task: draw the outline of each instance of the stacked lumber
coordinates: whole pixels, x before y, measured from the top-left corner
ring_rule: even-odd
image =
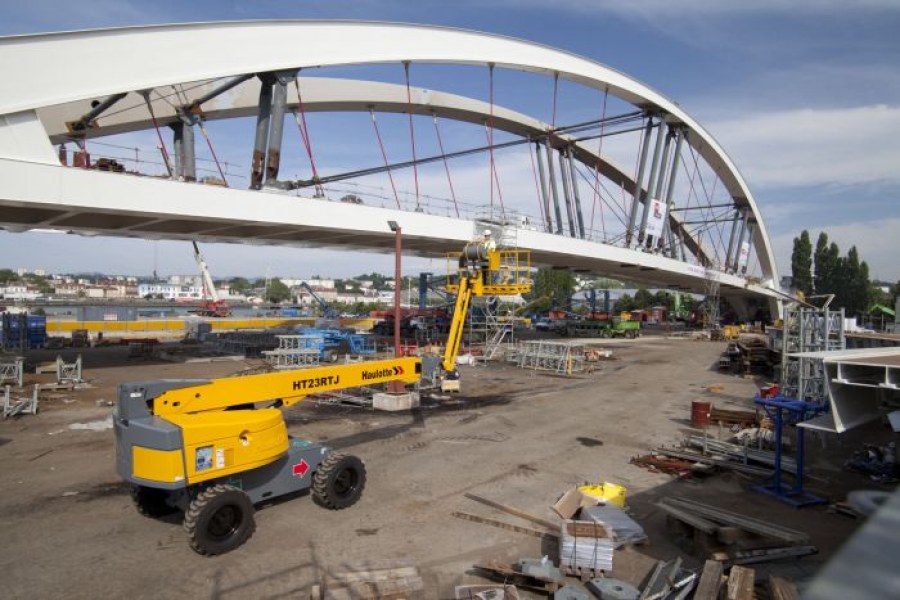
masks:
[[[809,536],[805,533],[685,498],[669,497],[656,504],[667,514],[670,521],[675,521],[690,534],[695,550],[705,551],[714,558],[733,565],[757,563],[791,557],[799,557],[817,553],[815,546],[810,545]]]

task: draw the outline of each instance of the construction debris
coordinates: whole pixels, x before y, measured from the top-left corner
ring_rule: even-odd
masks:
[[[635,521],[628,516],[622,508],[613,504],[608,504],[581,508],[580,520],[589,520],[604,525],[607,529],[611,530],[615,548],[618,549],[629,544],[639,544],[647,541],[647,536],[643,528]]]
[[[490,561],[489,563],[472,565],[475,569],[485,572],[489,577],[501,580],[505,583],[512,583],[518,587],[531,589],[542,592],[555,592],[563,581],[562,575],[555,577],[549,570],[542,574],[529,574],[521,571],[521,563],[515,565],[502,563],[495,561]]]
[[[0,362],[0,385],[9,382],[13,382],[17,388],[23,388],[24,364],[24,357],[19,356],[12,359],[4,359],[4,362]]]
[[[3,419],[22,414],[28,414],[35,415],[38,411],[38,401],[40,386],[35,384],[31,396],[17,397],[12,395],[11,386],[7,385],[4,387],[3,404]]]
[[[744,567],[736,566],[731,568],[726,586],[726,600],[754,600],[755,570]]]
[[[57,384],[75,384],[83,382],[82,373],[82,357],[79,353],[74,363],[66,363],[61,355],[57,355],[55,367],[56,379]]]
[[[598,578],[588,582],[586,586],[596,597],[602,600],[638,600],[641,592],[637,588],[626,582],[611,578]]]
[[[809,544],[809,537],[804,533],[684,498],[669,497],[656,504],[668,514],[670,527],[685,534],[695,553],[705,554],[721,562],[734,565],[764,562],[791,557],[799,557],[817,553],[817,548]]]
[[[518,367],[536,370],[553,372],[562,375],[570,375],[585,371],[585,349],[583,345],[564,342],[553,342],[541,340],[525,342],[518,351],[517,362]]]
[[[604,525],[595,521],[567,520],[562,523],[560,537],[560,566],[566,574],[582,576],[586,571],[593,577],[600,577],[602,572],[611,572],[613,567],[613,552],[615,547],[612,537],[612,532]]]
[[[456,600],[519,600],[519,596],[517,588],[512,585],[468,585],[464,586],[456,586],[454,595]],[[557,590],[557,596],[564,589],[570,586]],[[576,600],[573,596],[571,600]]]
[[[424,583],[416,567],[404,567],[385,561],[372,561],[354,566],[350,572],[329,573],[323,577],[320,584],[313,586],[310,596],[311,600],[384,600],[401,598],[415,600],[424,597]]]

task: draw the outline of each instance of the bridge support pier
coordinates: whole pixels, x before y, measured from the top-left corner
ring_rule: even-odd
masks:
[[[257,120],[251,170],[250,189],[258,189],[262,187],[264,171],[265,155],[269,132],[274,78],[270,73],[258,74],[261,84],[258,103]]]

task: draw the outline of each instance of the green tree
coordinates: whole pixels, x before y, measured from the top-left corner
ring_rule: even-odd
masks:
[[[625,293],[616,301],[614,309],[615,312],[620,312],[631,311],[636,309],[636,305],[633,297],[626,293]]]
[[[576,282],[574,275],[567,271],[542,268],[536,272],[531,293],[525,295],[525,300],[534,301],[534,310],[541,312],[550,308],[559,309],[565,307],[575,288]]]
[[[289,288],[278,278],[272,278],[266,288],[265,299],[270,302],[279,303],[291,299],[291,293]]]
[[[831,282],[833,272],[833,268],[829,261],[828,244],[828,235],[824,232],[820,232],[817,241],[814,254],[814,290],[816,294],[833,293]]]
[[[10,282],[16,281],[19,279],[16,273],[10,269],[4,268],[0,270],[0,284],[6,284]]]
[[[809,234],[807,230],[803,230],[800,236],[793,239],[793,250],[791,260],[793,287],[807,296],[812,295],[813,291],[812,264],[812,246]]]
[[[646,309],[651,308],[654,302],[654,295],[644,288],[640,288],[635,292],[634,300],[635,308],[640,309]]]
[[[241,293],[245,292],[251,288],[251,284],[246,278],[240,277],[235,277],[230,280],[229,285],[233,292]]]

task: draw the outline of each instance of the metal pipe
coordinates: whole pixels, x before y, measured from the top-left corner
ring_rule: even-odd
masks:
[[[97,117],[107,109],[126,96],[128,92],[111,95],[104,100],[94,105],[90,111],[80,117],[78,120],[67,123],[69,131],[74,134],[84,134],[84,132]]]
[[[661,152],[663,143],[663,121],[661,120],[658,127],[654,152],[651,162],[651,171],[649,181],[646,190],[647,195],[644,199],[644,203],[638,239],[639,244],[643,243],[646,233],[646,227],[649,216],[651,202],[651,198],[650,194],[654,193],[660,164],[662,160]]]
[[[231,79],[196,99],[189,104],[184,106],[183,108],[184,112],[197,113],[201,112],[199,107],[204,103],[229,90],[255,76],[254,72],[253,73],[237,76]]]
[[[284,116],[287,99],[287,80],[280,74],[275,78],[270,119],[270,123],[265,180],[266,184],[274,183],[277,179],[280,166],[280,158],[283,135]]]
[[[635,182],[635,189],[632,206],[629,217],[629,223],[625,238],[626,246],[630,246],[633,238],[636,221],[637,210],[642,196],[643,186],[643,179],[647,156],[649,149],[650,136],[653,128],[653,116],[649,115],[647,124],[644,129],[643,140],[639,161],[639,165]]]
[[[250,189],[258,189],[262,187],[266,148],[268,139],[274,77],[270,74],[259,74],[261,84],[258,103],[258,111],[253,155],[252,160]]]
[[[569,166],[569,172],[572,189],[578,228],[581,239],[585,239],[586,235],[579,191],[577,181],[576,172],[574,164],[573,151],[571,146],[567,149]]]
[[[550,200],[547,186],[546,177],[544,171],[543,160],[541,150],[541,145],[539,141],[535,141],[535,153],[537,160],[537,167],[539,174],[541,191],[544,205],[545,225],[545,232],[552,232],[552,218],[550,212]]]
[[[566,156],[563,149],[559,149],[559,163],[560,175],[564,197],[565,204],[570,237],[577,237],[572,207],[572,201],[570,189],[571,180],[567,172],[567,165]]]
[[[556,180],[552,157],[552,151],[549,137],[548,135],[546,145],[546,154],[551,192],[554,205],[556,221],[556,234],[563,234],[561,212],[559,204],[559,198],[556,184]]]
[[[402,280],[401,260],[402,244],[402,229],[399,224],[393,221],[389,221],[389,225],[395,234],[395,282],[394,305],[394,356],[398,359],[401,355],[401,339],[400,335],[401,327],[401,309],[400,304]],[[402,393],[405,389],[402,381],[392,381],[389,385],[389,391],[396,393]]]

